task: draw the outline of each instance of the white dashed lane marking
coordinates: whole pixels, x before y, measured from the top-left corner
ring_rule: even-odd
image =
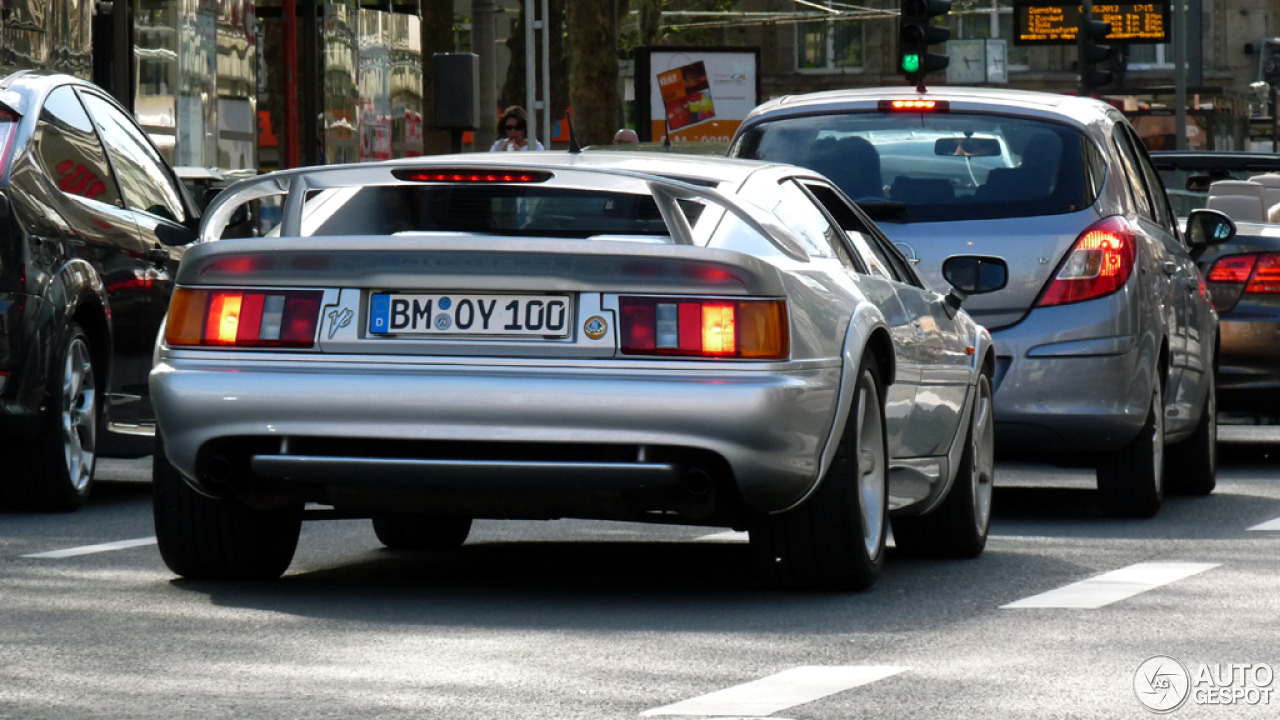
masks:
[[[1251,527],[1247,530],[1256,531],[1280,531],[1280,518],[1277,518]]]
[[[149,537],[136,539],[119,541],[46,552],[25,555],[21,557],[32,558],[57,559],[117,550],[156,544],[156,537]]]
[[[808,703],[839,692],[880,680],[905,671],[910,668],[891,666],[815,666],[794,668],[757,680],[643,712],[642,716],[676,715],[693,716],[764,717],[791,707]]]
[[[1170,563],[1139,563],[1001,606],[1003,608],[1058,608],[1095,609],[1217,567],[1217,563]]]

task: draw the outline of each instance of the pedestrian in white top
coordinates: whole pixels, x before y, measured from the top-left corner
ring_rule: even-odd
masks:
[[[514,105],[505,109],[498,121],[497,132],[500,137],[490,148],[490,152],[513,151],[544,150],[542,144],[535,139],[531,142],[526,136],[527,126],[527,115],[523,108]]]

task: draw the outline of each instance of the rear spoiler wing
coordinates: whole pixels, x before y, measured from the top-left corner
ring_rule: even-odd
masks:
[[[460,162],[452,155],[451,162],[387,163],[366,163],[321,166],[278,171],[235,182],[222,191],[204,211],[198,242],[217,242],[238,207],[251,201],[273,196],[285,195],[279,235],[284,237],[301,235],[303,204],[309,193],[337,188],[417,184],[397,177],[392,172],[419,167],[435,169],[445,168],[479,172],[509,172],[513,170],[527,170],[566,176],[581,174],[630,178],[645,183],[656,203],[673,243],[680,245],[694,245],[691,225],[679,204],[681,200],[704,201],[723,209],[768,240],[783,253],[797,260],[806,261],[808,256],[789,230],[760,208],[749,203],[736,201],[714,189],[675,179],[631,170],[591,167],[565,167],[537,164],[503,163],[499,168],[480,162]]]

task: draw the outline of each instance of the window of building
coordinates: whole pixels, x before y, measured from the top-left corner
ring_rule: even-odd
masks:
[[[949,17],[953,39],[1007,39],[1007,67],[1012,70],[1029,70],[1028,47],[1014,44],[1013,13],[1012,0],[975,0],[973,7],[963,10],[953,7]]]
[[[1173,49],[1172,44],[1165,44],[1131,44],[1126,47],[1126,61],[1129,69],[1140,70],[1154,68],[1173,68]]]
[[[847,4],[836,0],[821,0],[811,4],[829,7],[834,12],[813,11],[814,20],[796,23],[797,45],[797,65],[800,70],[838,72],[861,69],[864,62],[864,22],[860,19],[855,19],[846,12]]]

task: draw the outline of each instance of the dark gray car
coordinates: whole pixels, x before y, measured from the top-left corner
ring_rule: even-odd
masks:
[[[1111,515],[1148,516],[1157,513],[1165,489],[1205,495],[1214,488],[1216,465],[1215,377],[1218,321],[1194,255],[1229,238],[1235,229],[1228,217],[1212,211],[1196,210],[1185,235],[1138,135],[1117,109],[1092,99],[1042,93],[978,88],[938,88],[922,94],[907,88],[867,88],[776,99],[755,109],[743,122],[730,148],[731,156],[804,164],[831,177],[874,218],[935,287],[942,287],[941,264],[953,254],[1001,256],[1009,265],[1009,285],[1000,291],[972,299],[965,307],[992,332],[997,349],[995,413],[998,451],[1096,467],[1101,509]]]
[[[167,309],[175,271],[185,245],[195,239],[199,216],[189,195],[153,143],[124,109],[98,87],[73,77],[21,71],[0,79],[0,459],[0,495],[19,505],[44,510],[71,510],[86,502],[98,455],[141,456],[151,453],[154,424],[147,381],[156,334]]]

